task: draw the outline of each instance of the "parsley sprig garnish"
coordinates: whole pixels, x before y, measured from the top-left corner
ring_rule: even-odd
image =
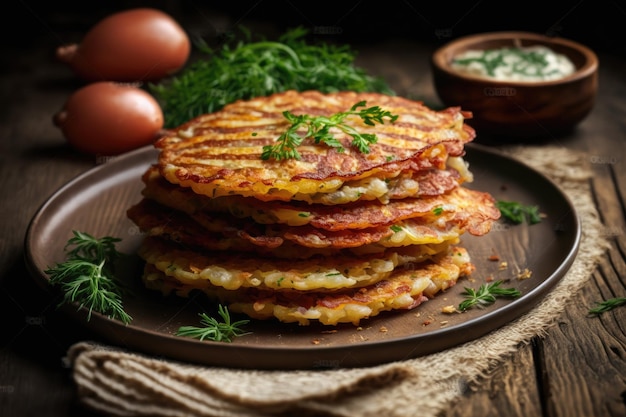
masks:
[[[526,221],[530,224],[536,224],[541,222],[541,215],[537,206],[526,205],[513,201],[506,201],[500,200],[496,202],[496,206],[500,211],[503,217],[514,224],[521,224]]]
[[[300,159],[301,155],[297,150],[305,138],[311,137],[316,145],[322,143],[341,152],[345,151],[343,146],[330,130],[335,127],[352,137],[351,145],[361,152],[370,153],[370,145],[377,142],[376,134],[360,133],[344,121],[348,116],[359,116],[365,125],[373,126],[377,123],[384,124],[386,118],[393,123],[399,117],[377,106],[366,107],[366,101],[360,101],[352,106],[349,111],[336,113],[330,116],[311,116],[306,114],[296,115],[288,111],[283,112],[283,115],[291,124],[284,133],[280,135],[275,144],[264,146],[261,158],[265,160],[272,159],[278,160],[289,159]],[[297,132],[302,128],[306,128],[306,132],[302,135]],[[359,110],[360,106],[365,108]]]
[[[249,323],[249,320],[241,320],[232,322],[228,309],[220,304],[218,307],[218,313],[221,317],[223,321],[221,322],[205,313],[200,313],[202,327],[192,326],[181,326],[176,334],[178,336],[194,338],[201,340],[208,340],[222,342],[231,342],[233,338],[247,334],[241,327]]]
[[[73,237],[69,240],[64,248],[67,256],[65,261],[58,263],[44,272],[50,276],[50,284],[61,288],[64,294],[63,303],[78,303],[79,308],[87,308],[88,312],[87,320],[90,320],[93,311],[95,311],[119,320],[128,325],[132,319],[124,310],[121,297],[122,293],[122,285],[114,276],[114,263],[121,255],[116,249],[115,245],[121,239],[110,237],[96,238],[85,232],[73,231]]]
[[[480,308],[494,303],[498,297],[502,297],[515,298],[521,295],[520,291],[514,288],[501,288],[503,281],[497,281],[495,282],[481,285],[478,290],[466,287],[464,290],[463,294],[467,299],[461,302],[458,307],[460,311],[465,311],[475,306]]]
[[[600,302],[596,302],[597,306],[589,310],[589,314],[598,315],[623,305],[626,305],[626,297],[617,297],[613,298]]]

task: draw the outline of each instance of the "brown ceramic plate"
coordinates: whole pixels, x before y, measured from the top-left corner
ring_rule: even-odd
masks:
[[[580,223],[572,204],[556,185],[539,173],[525,165],[488,148],[470,144],[467,149],[467,158],[475,177],[472,188],[488,191],[496,198],[537,205],[547,217],[538,225],[514,225],[498,222],[489,234],[479,238],[465,235],[463,241],[477,267],[474,275],[412,311],[383,314],[362,322],[360,327],[345,325],[330,328],[318,325],[304,326],[266,321],[254,321],[245,327],[250,334],[237,338],[231,343],[204,341],[173,336],[181,325],[199,325],[198,312],[211,310],[202,296],[164,298],[143,288],[139,282],[141,263],[133,254],[124,266],[122,276],[133,289],[133,294],[124,298],[125,308],[134,319],[129,326],[95,313],[88,322],[85,310],[70,306],[65,307],[68,316],[87,326],[109,343],[140,352],[185,361],[217,366],[274,369],[323,368],[366,366],[433,353],[477,338],[506,324],[530,310],[565,274],[575,258],[581,233]],[[125,210],[140,199],[142,172],[157,159],[153,148],[143,148],[99,166],[74,179],[49,198],[33,218],[25,238],[26,261],[35,279],[42,285],[48,285],[48,278],[44,271],[64,258],[63,247],[75,229],[97,236],[112,236],[123,238],[117,249],[132,255],[142,239],[136,228],[126,217]],[[485,309],[472,309],[464,313],[442,314],[442,307],[461,303],[464,286],[476,288],[489,276],[507,281],[506,285],[518,288],[523,295],[515,300],[500,300]],[[509,267],[500,271],[500,263],[488,259],[495,252]],[[518,272],[526,269],[532,272],[531,279],[517,279]]]

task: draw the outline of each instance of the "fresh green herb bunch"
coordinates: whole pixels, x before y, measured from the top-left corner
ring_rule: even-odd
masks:
[[[390,94],[395,94],[382,78],[370,76],[361,68],[355,66],[356,53],[347,45],[305,43],[306,30],[299,27],[288,31],[276,41],[263,40],[253,41],[248,31],[242,28],[245,37],[234,45],[232,39],[215,50],[202,41],[197,41],[197,49],[204,55],[192,63],[178,75],[163,83],[149,85],[149,89],[160,103],[164,113],[166,127],[176,127],[201,114],[213,112],[232,102],[289,90],[303,91],[312,89],[327,92],[346,90],[380,92]]]
[[[196,338],[200,340],[208,340],[222,342],[231,342],[234,337],[241,336],[248,333],[243,331],[241,327],[249,323],[249,320],[243,320],[232,322],[228,309],[220,304],[218,307],[218,313],[221,317],[223,321],[221,322],[205,313],[200,313],[202,327],[192,326],[181,326],[175,335],[185,337]]]
[[[502,281],[498,281],[488,284],[483,284],[476,290],[466,287],[463,294],[467,299],[459,304],[459,311],[465,311],[475,306],[479,307],[483,307],[494,303],[498,297],[504,297],[515,298],[520,296],[521,292],[514,288],[501,288]]]
[[[351,145],[363,153],[369,153],[370,149],[369,145],[378,142],[375,134],[360,133],[351,126],[344,122],[347,117],[352,115],[360,117],[366,125],[372,126],[376,123],[383,124],[386,117],[393,123],[399,117],[376,106],[366,107],[366,101],[360,101],[352,106],[349,111],[341,112],[328,116],[295,115],[288,111],[283,112],[284,117],[292,124],[277,140],[277,144],[264,146],[261,158],[265,160],[272,159],[278,160],[287,159],[301,159],[300,153],[296,149],[306,137],[311,137],[316,144],[322,143],[341,152],[345,151],[340,141],[336,139],[330,129],[336,127],[353,138]],[[307,130],[304,135],[300,135],[297,130],[305,126]],[[357,110],[361,107],[365,109]]]
[[[45,271],[50,277],[50,284],[61,288],[64,294],[63,303],[78,303],[80,308],[84,307],[88,309],[88,321],[94,311],[104,314],[111,318],[116,318],[128,325],[132,319],[124,310],[121,297],[123,288],[120,282],[114,277],[114,264],[121,254],[116,250],[115,245],[121,239],[110,237],[96,238],[85,232],[73,231],[73,237],[69,239],[64,249],[67,255],[66,260]]]

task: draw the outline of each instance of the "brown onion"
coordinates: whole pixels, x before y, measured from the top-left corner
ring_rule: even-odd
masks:
[[[80,151],[89,154],[107,156],[116,155],[153,143],[160,135],[164,120],[162,111],[158,103],[149,93],[134,85],[109,82],[95,82],[78,90],[71,95],[60,112],[55,115],[54,122],[62,131],[69,144]]]
[[[185,65],[190,53],[190,41],[185,31],[171,16],[159,10],[148,8],[137,8],[112,14],[93,26],[80,43],[59,47],[56,52],[58,59],[68,64],[79,77],[89,81],[157,81],[177,71]]]

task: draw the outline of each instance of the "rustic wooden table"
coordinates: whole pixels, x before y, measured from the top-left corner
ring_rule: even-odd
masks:
[[[49,5],[31,9],[23,3],[19,21],[28,25],[22,31],[4,36],[9,45],[0,58],[0,204],[0,313],[3,324],[0,334],[0,414],[6,416],[44,415],[48,416],[89,415],[76,401],[75,390],[63,358],[69,344],[81,340],[98,338],[84,329],[71,326],[57,310],[49,295],[33,283],[25,269],[23,243],[25,231],[37,208],[60,186],[98,163],[94,158],[81,155],[67,147],[63,138],[51,121],[69,94],[82,84],[52,58],[54,48],[76,38],[95,20],[97,14],[72,13],[58,14]],[[587,119],[569,136],[551,140],[559,145],[587,152],[594,174],[591,184],[596,204],[612,246],[580,295],[576,296],[547,335],[521,347],[511,359],[496,369],[478,390],[467,392],[446,417],[489,416],[601,417],[626,415],[626,308],[619,308],[596,318],[590,318],[586,311],[598,301],[626,294],[626,76],[626,56],[624,47],[617,42],[609,47],[596,46],[600,59],[600,88],[596,107]],[[422,99],[428,103],[439,104],[433,88],[428,60],[435,47],[445,39],[421,39],[402,36],[371,42],[364,34],[363,42],[357,42],[359,52],[358,63],[388,80],[399,94]],[[452,35],[452,30],[434,31],[445,38]]]

